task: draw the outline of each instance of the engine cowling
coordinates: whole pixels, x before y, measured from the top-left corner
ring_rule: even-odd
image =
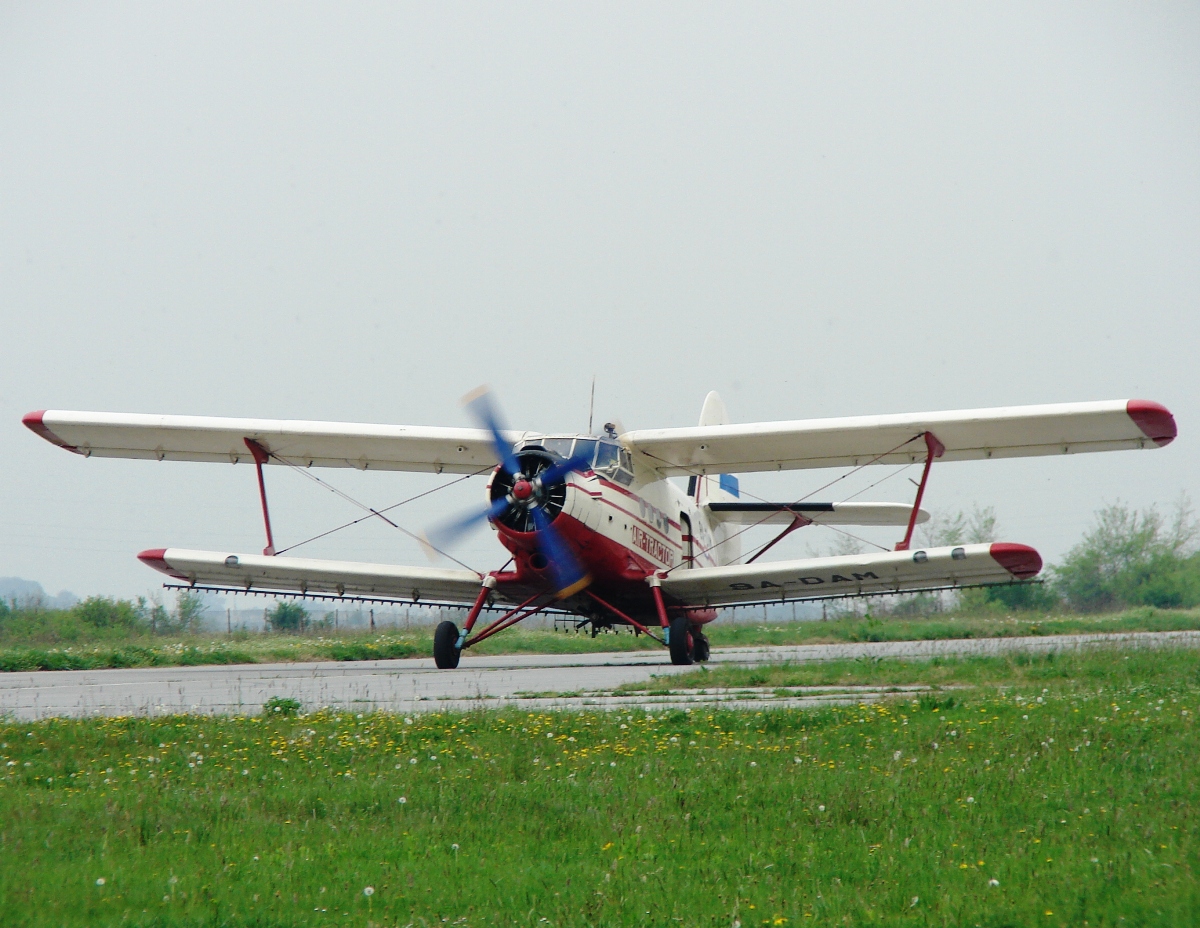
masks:
[[[522,472],[515,477],[500,467],[496,470],[489,485],[489,501],[494,502],[509,497],[514,504],[502,515],[495,520],[497,524],[517,533],[531,533],[536,529],[532,513],[534,507],[540,508],[548,522],[552,522],[562,511],[566,498],[566,485],[564,480],[549,486],[542,485],[537,477],[559,461],[557,457],[541,449],[532,448],[520,450],[515,456]]]

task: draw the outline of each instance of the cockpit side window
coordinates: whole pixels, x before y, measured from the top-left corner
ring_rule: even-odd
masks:
[[[632,460],[630,454],[625,448],[619,448],[619,465],[613,476],[614,480],[622,485],[629,486],[634,480]]]
[[[612,443],[602,441],[598,443],[595,461],[595,470],[607,472],[613,469],[617,466],[619,458],[619,447]]]

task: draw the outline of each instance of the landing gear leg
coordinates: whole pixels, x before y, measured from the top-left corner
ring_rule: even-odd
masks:
[[[480,592],[467,617],[465,626],[461,633],[455,623],[448,621],[441,622],[435,631],[434,642],[434,657],[436,667],[440,669],[453,669],[458,666],[462,650],[474,626],[487,597],[496,586],[495,576],[489,575],[484,578]]]
[[[692,636],[694,644],[693,649],[693,654],[694,660],[698,663],[708,662],[710,654],[710,645],[709,641],[702,631],[695,627],[692,632]]]

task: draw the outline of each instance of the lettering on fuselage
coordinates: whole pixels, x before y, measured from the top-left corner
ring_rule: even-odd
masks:
[[[819,576],[802,576],[793,581],[785,581],[784,585],[767,580],[761,581],[758,587],[762,589],[777,588],[798,583],[805,586],[814,586],[826,583],[859,582],[870,580],[879,580],[878,576],[872,570],[860,573],[855,572],[848,576],[833,574],[829,580]],[[740,591],[750,590],[756,588],[754,584],[745,582],[737,582],[729,585],[730,589]]]
[[[664,543],[635,524],[631,529],[632,545],[644,551],[653,559],[668,566],[674,566],[674,552]]]

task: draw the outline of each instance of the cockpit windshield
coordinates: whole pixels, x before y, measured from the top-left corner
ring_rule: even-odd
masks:
[[[538,443],[547,451],[561,458],[566,459],[571,457],[572,446],[575,440],[569,437],[549,437],[543,439]]]
[[[573,456],[585,457],[596,471],[610,475],[617,474],[616,479],[627,485],[632,479],[632,464],[627,453],[614,442],[589,438],[559,437],[546,437],[527,442],[522,447],[538,447],[566,461]]]

